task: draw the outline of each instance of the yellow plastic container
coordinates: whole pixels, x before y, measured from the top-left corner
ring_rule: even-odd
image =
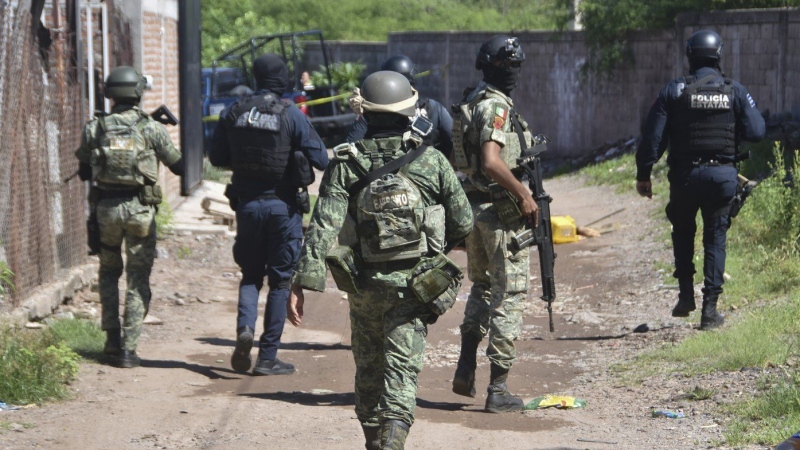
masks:
[[[554,244],[569,243],[578,241],[579,239],[576,226],[575,221],[571,216],[551,216],[551,224],[553,240]]]

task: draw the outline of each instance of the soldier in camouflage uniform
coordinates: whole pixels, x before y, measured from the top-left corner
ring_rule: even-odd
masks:
[[[473,282],[461,328],[462,341],[461,352],[453,383],[453,393],[475,397],[475,377],[477,348],[484,335],[489,337],[487,352],[491,365],[491,376],[486,403],[487,412],[500,412],[522,410],[522,400],[507,391],[506,380],[516,355],[514,341],[520,336],[522,321],[522,303],[527,295],[529,275],[529,249],[513,250],[510,239],[524,230],[524,217],[535,216],[538,209],[530,193],[512,171],[521,152],[519,136],[516,129],[517,125],[530,147],[530,133],[526,122],[516,111],[509,94],[516,84],[524,54],[516,37],[495,36],[481,46],[477,55],[476,69],[484,71],[483,82],[464,99],[470,108],[472,118],[463,142],[454,142],[454,152],[457,159],[472,161],[472,167],[456,167],[469,175],[463,183],[475,217],[474,229],[466,240],[468,259],[468,276]],[[503,221],[498,214],[498,197],[519,210],[514,217]],[[458,159],[458,152],[467,153]]]
[[[140,360],[136,353],[136,347],[151,298],[149,279],[155,256],[156,242],[154,217],[161,199],[161,188],[157,185],[159,161],[180,177],[183,173],[182,155],[173,145],[164,125],[156,121],[138,108],[146,81],[133,67],[121,66],[112,70],[105,83],[105,97],[115,100],[110,115],[100,114],[84,127],[81,146],[75,153],[79,161],[79,173],[82,180],[92,180],[94,184],[90,191],[90,204],[96,213],[100,244],[99,257],[99,290],[102,309],[102,327],[107,336],[104,352],[114,357],[115,366],[127,368],[138,367]],[[126,272],[127,288],[123,323],[121,328],[119,313],[119,280],[124,268]],[[123,241],[126,245],[127,262],[124,267],[121,252]]]
[[[325,291],[327,261],[339,289],[347,291],[352,325],[352,347],[356,368],[355,383],[356,413],[362,425],[368,449],[402,449],[414,416],[418,373],[422,370],[427,324],[446,308],[437,309],[433,305],[441,301],[452,306],[461,280],[460,270],[444,257],[446,243],[456,243],[471,231],[473,218],[467,199],[452,168],[443,154],[430,147],[418,147],[423,139],[409,132],[409,118],[415,114],[416,92],[402,74],[380,70],[366,78],[355,103],[363,112],[368,124],[365,138],[353,144],[344,144],[334,149],[334,160],[324,174],[318,199],[293,280],[288,315],[291,324],[300,325],[303,312],[303,289]],[[452,276],[445,280],[441,297],[423,300],[414,288],[426,283],[416,283],[418,273],[431,274],[419,269],[427,264],[446,260],[445,268]],[[363,187],[357,187],[370,172],[421,150],[419,156],[399,169],[384,175]],[[352,279],[345,279],[341,268],[348,263]],[[383,189],[396,181],[396,189]],[[332,249],[338,234],[340,244]]]

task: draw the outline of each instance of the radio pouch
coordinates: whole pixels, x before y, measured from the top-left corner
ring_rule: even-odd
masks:
[[[326,263],[339,290],[349,293],[359,293],[357,280],[360,274],[360,260],[351,247],[345,246],[335,246],[329,253],[326,258]]]
[[[454,305],[463,275],[459,267],[445,255],[441,253],[432,258],[424,258],[413,268],[409,282],[409,286],[419,301],[427,304],[435,314],[441,315]]]
[[[499,217],[504,225],[518,225],[522,216],[516,197],[500,185],[496,183],[491,183],[488,187],[493,206]]]

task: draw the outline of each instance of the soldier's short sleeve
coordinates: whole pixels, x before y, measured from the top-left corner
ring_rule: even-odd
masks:
[[[502,102],[490,99],[481,102],[476,105],[473,115],[473,123],[479,134],[479,138],[481,146],[488,141],[494,141],[503,148],[507,143],[507,138],[505,133],[509,128],[510,107]]]
[[[156,121],[152,120],[148,123],[146,136],[152,149],[156,152],[157,159],[167,166],[170,166],[180,160],[182,156],[180,152],[176,149],[171,140],[169,133],[164,125]]]

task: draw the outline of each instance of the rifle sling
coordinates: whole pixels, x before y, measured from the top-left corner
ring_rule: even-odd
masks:
[[[389,162],[382,166],[368,173],[350,186],[348,191],[352,199],[354,197],[371,182],[391,172],[393,172],[412,162],[424,153],[428,146],[423,144],[413,150],[406,153],[402,156]]]

